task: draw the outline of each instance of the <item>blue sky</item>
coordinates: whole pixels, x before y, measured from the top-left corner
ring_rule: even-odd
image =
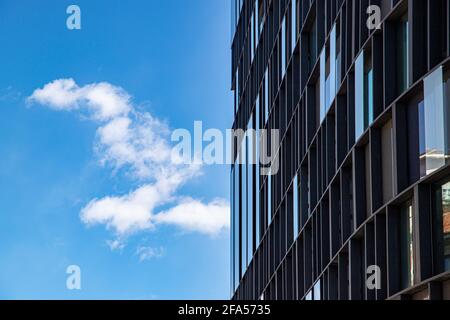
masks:
[[[171,130],[177,128],[192,129],[195,120],[202,120],[204,127],[225,130],[232,123],[232,101],[229,76],[230,48],[229,3],[225,0],[146,0],[10,1],[0,1],[0,296],[4,299],[228,299],[229,295],[229,244],[228,231],[207,233],[191,230],[177,220],[123,233],[117,231],[118,224],[100,221],[91,215],[88,224],[80,216],[89,203],[110,197],[119,199],[153,183],[152,179],[137,176],[132,165],[117,166],[117,159],[101,166],[102,151],[97,152],[98,131],[115,119],[96,119],[91,109],[81,110],[92,101],[82,94],[102,83],[119,88],[132,98],[126,103],[133,109],[132,121],[138,126],[146,126],[134,115],[150,115]],[[152,216],[195,199],[195,207],[206,208],[216,199],[229,199],[229,170],[225,165],[201,168],[202,174],[191,177],[167,194],[175,200],[153,210]],[[58,79],[73,79],[80,107],[66,106],[69,110],[60,110],[54,100],[44,99],[26,100],[37,90]],[[66,268],[70,265],[79,265],[82,273],[82,291],[66,290]],[[82,30],[69,31],[66,27],[66,7],[76,3],[81,9]],[[156,254],[148,259],[141,259],[139,247]],[[107,241],[120,241],[124,248],[112,250]]]

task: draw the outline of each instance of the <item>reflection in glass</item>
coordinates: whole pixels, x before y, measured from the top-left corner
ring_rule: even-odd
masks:
[[[267,178],[267,209],[268,227],[271,223],[272,219],[272,192],[271,188],[272,186],[271,175],[269,171],[269,174]]]
[[[255,48],[257,48],[259,41],[260,29],[259,12],[259,0],[256,0],[254,12],[255,20]]]
[[[251,115],[247,127],[247,131],[250,133],[246,135],[247,145],[247,208],[247,255],[248,253],[247,262],[247,266],[249,265],[253,255],[253,174],[254,152],[254,146],[253,125],[253,115]]]
[[[355,64],[355,122],[356,120],[355,127],[355,137],[357,141],[365,130],[364,125],[364,50],[358,57]]]
[[[324,118],[325,118],[326,112],[325,108],[326,100],[326,49],[323,49],[323,50],[320,56],[320,122],[321,124]]]
[[[358,57],[355,64],[355,134],[355,138],[357,141],[360,137],[371,124],[374,120],[373,99],[373,77],[372,60],[370,52],[363,50]]]
[[[285,74],[286,68],[286,19],[283,19],[282,24],[282,29],[280,41],[281,51],[281,78],[283,79]]]
[[[325,47],[321,53],[320,58],[320,95],[319,99],[320,103],[320,123],[322,123],[336,96],[337,81],[337,64],[339,63],[337,60],[337,27],[335,24],[330,35],[330,45]]]
[[[240,269],[240,244],[239,240],[240,234],[240,182],[240,165],[235,163],[234,172],[234,287],[237,288],[240,278],[239,267]],[[238,155],[238,159],[241,157]]]
[[[291,53],[294,51],[296,43],[297,37],[297,6],[296,4],[297,0],[292,0],[291,11]]]
[[[314,290],[313,298],[316,302],[317,301],[321,300],[321,281],[319,280],[314,286],[314,287],[313,291]]]
[[[312,299],[312,293],[313,292],[309,291],[306,296],[305,299],[307,301],[311,301]]]
[[[241,157],[242,155],[241,176],[241,196],[242,194],[241,201],[241,230],[242,234],[241,238],[242,240],[241,247],[242,257],[241,259],[242,275],[245,274],[246,269],[247,265],[247,209],[247,165],[247,140],[245,139],[242,144],[243,146]]]
[[[330,39],[330,51],[329,64],[330,68],[329,73],[329,81],[328,79],[329,85],[328,83],[329,89],[329,99],[327,103],[327,112],[330,107],[336,95],[336,59],[337,55],[336,53],[337,49],[336,46],[337,28],[335,24],[331,32]]]
[[[234,207],[234,166],[233,166],[230,173],[230,203],[231,209],[230,220],[231,218],[230,224],[231,228],[230,241],[230,259],[231,263],[230,264],[230,283],[231,295],[232,297],[235,289],[234,286],[234,271],[235,267],[234,262],[234,234],[235,230],[234,223],[234,216],[235,212]]]
[[[400,274],[401,280],[401,285],[402,289],[410,287],[414,284],[414,250],[413,233],[414,229],[413,224],[413,210],[412,203],[410,202],[401,208],[400,213],[400,260],[401,270]]]
[[[437,271],[440,272],[450,271],[450,181],[440,187],[436,195],[436,199],[437,215],[435,215],[436,219],[436,235],[437,245],[436,243],[438,262]]]
[[[448,114],[447,108],[444,108],[444,89],[443,68],[441,67],[424,79],[424,103],[419,105],[419,129],[421,138],[420,141],[420,157],[421,177],[430,174],[445,165],[448,155],[448,150],[447,146],[448,142],[446,135],[449,135],[446,131],[448,124],[447,120]]]
[[[260,121],[260,100],[258,95],[256,102],[255,115],[256,117],[255,122],[256,126],[255,149],[255,163],[256,165],[255,182],[255,229],[256,247],[258,247],[260,240],[260,170],[259,151]]]

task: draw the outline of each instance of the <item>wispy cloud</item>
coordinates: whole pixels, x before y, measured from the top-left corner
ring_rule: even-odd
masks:
[[[161,247],[159,248],[149,247],[143,246],[139,246],[136,251],[136,255],[140,256],[139,257],[139,261],[141,262],[148,261],[153,259],[160,258],[165,254],[165,249]]]
[[[7,101],[9,102],[14,101],[19,101],[17,100],[21,99],[22,93],[16,90],[11,86],[8,86],[8,87],[0,89],[0,102],[4,102]]]
[[[27,99],[29,103],[36,103],[58,111],[77,111],[99,124],[94,144],[94,148],[101,165],[110,167],[113,171],[124,170],[142,186],[124,195],[114,195],[92,200],[80,211],[80,219],[87,225],[104,225],[116,235],[117,240],[110,242],[110,248],[116,249],[123,246],[123,239],[140,231],[151,230],[161,224],[173,225],[185,231],[202,233],[208,235],[216,235],[229,227],[229,207],[225,200],[217,200],[207,203],[177,195],[180,187],[201,173],[201,168],[197,165],[188,165],[176,164],[171,161],[171,147],[169,137],[169,126],[147,112],[139,112],[134,106],[131,96],[123,89],[106,82],[96,83],[80,86],[72,79],[59,79],[47,84],[42,88],[36,89],[32,95]],[[161,206],[165,207],[162,212]]]

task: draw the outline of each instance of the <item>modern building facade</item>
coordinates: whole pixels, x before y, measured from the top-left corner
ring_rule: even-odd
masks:
[[[450,299],[450,0],[232,0],[232,86],[235,96],[233,128],[246,130],[279,129],[280,145],[276,153],[280,169],[273,175],[261,175],[261,165],[251,164],[248,160],[259,145],[249,135],[234,144],[235,162],[231,169],[231,295],[233,299],[357,300],[412,299]]]

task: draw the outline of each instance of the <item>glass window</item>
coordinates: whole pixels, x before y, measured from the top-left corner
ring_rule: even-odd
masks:
[[[293,233],[294,237],[294,241],[295,241],[299,233],[299,208],[298,187],[298,175],[295,175],[293,183],[293,228],[294,232]]]
[[[236,88],[235,93],[235,107],[236,113],[239,108],[239,70],[238,68],[236,72],[235,85]]]
[[[242,235],[241,237],[242,241],[241,246],[242,260],[241,258],[242,275],[245,273],[247,265],[247,219],[248,213],[247,215],[248,210],[247,205],[247,151],[246,153],[247,146],[247,142],[244,136],[242,153],[241,178],[241,190],[242,194],[241,203],[242,204],[241,209],[241,229]]]
[[[401,288],[404,289],[410,287],[414,284],[414,241],[413,237],[414,231],[414,227],[413,208],[411,200],[405,206],[401,207],[400,212],[400,260],[401,270],[400,274],[401,280]]]
[[[316,302],[317,301],[321,300],[321,281],[319,280],[314,286],[314,287],[313,291],[314,290],[313,298]]]
[[[409,29],[408,16],[406,13],[401,19],[398,26],[397,33],[397,41],[398,45],[397,56],[397,62],[398,90],[398,94],[402,93],[408,88],[409,84],[409,38]]]
[[[329,62],[330,66],[329,77],[329,100],[327,103],[327,112],[330,107],[336,95],[336,64],[337,50],[336,45],[337,29],[335,24],[331,32],[330,39],[330,53]]]
[[[235,230],[234,223],[234,213],[235,215],[234,206],[234,167],[232,167],[230,175],[230,193],[231,215],[231,219],[230,224],[231,228],[230,241],[230,262],[231,260],[230,267],[230,282],[231,296],[233,296],[234,290],[234,271],[235,267],[234,262],[234,234]]]
[[[311,301],[312,299],[312,293],[313,292],[309,291],[306,296],[305,299],[307,301]]]
[[[448,112],[444,105],[444,89],[443,68],[441,67],[424,79],[424,102],[419,105],[420,156],[421,177],[430,174],[446,164],[448,157],[448,149],[446,145],[448,142],[447,138],[448,132],[448,120],[447,122]]]
[[[323,50],[320,56],[320,122],[321,124],[324,119],[326,114],[325,106],[326,102],[326,49],[323,49]]]
[[[240,235],[240,202],[240,166],[238,163],[234,168],[234,287],[237,288],[240,280],[240,241],[239,243]],[[239,154],[238,157],[239,160]]]
[[[334,25],[331,32],[330,37],[330,45],[325,47],[321,53],[320,58],[320,90],[319,94],[320,116],[320,124],[323,121],[334,100],[336,95],[337,81],[337,76],[338,62],[339,64],[337,53],[337,27],[338,26]]]
[[[369,51],[362,51],[358,57],[355,64],[355,138],[357,141],[360,137],[370,125],[373,121],[373,78],[372,59]]]
[[[267,207],[268,223],[268,227],[271,223],[272,219],[272,186],[271,177],[270,170],[267,179]]]
[[[356,120],[355,127],[355,137],[357,141],[365,130],[364,125],[364,50],[358,57],[355,63],[355,122]]]
[[[438,188],[437,192],[435,193],[436,205],[435,223],[435,227],[436,243],[435,242],[437,265],[437,272],[439,273],[447,271],[450,271],[450,182],[447,182]]]
[[[255,50],[255,41],[254,36],[255,38],[255,33],[254,14],[252,14],[251,19],[250,37],[251,57],[251,61],[253,62]]]
[[[382,175],[383,203],[387,203],[394,195],[394,191],[393,178],[394,174],[393,170],[394,164],[394,156],[393,152],[394,138],[392,120],[389,120],[382,128],[381,132],[382,144],[381,142],[382,156],[381,158],[382,162]]]
[[[287,19],[283,18],[282,25],[281,37],[279,41],[281,48],[281,69],[282,67],[281,74],[281,78],[283,79],[285,74],[286,68],[286,20]]]
[[[256,34],[255,41],[255,48],[257,48],[259,42],[260,30],[259,12],[259,0],[256,0],[254,12],[255,20],[255,36]]]
[[[268,71],[266,68],[264,79],[264,106],[265,120],[265,124],[267,124],[269,117],[269,80]]]
[[[236,0],[232,0],[231,3],[231,37],[232,39],[230,40],[233,40],[234,35],[237,22],[236,21]]]
[[[248,134],[246,135],[247,145],[247,208],[247,250],[248,254],[247,261],[247,267],[252,259],[253,253],[253,177],[254,149],[253,122],[253,115],[251,115],[248,123],[247,128]]]
[[[291,11],[291,40],[292,38],[291,45],[291,52],[293,52],[295,48],[297,37],[297,0],[292,0]]]
[[[255,148],[255,162],[256,168],[255,166],[256,171],[255,176],[255,213],[256,221],[255,229],[256,247],[258,247],[260,240],[260,169],[259,152],[260,148],[259,144],[260,128],[260,100],[258,95],[256,102],[255,114],[256,116],[255,123],[256,127]]]
[[[259,14],[258,22],[259,22],[258,26],[259,30],[258,37],[259,38],[260,34],[261,36],[263,26],[264,18],[264,0],[257,0],[258,16]]]
[[[336,34],[337,32],[336,39],[336,90],[337,92],[339,88],[342,80],[341,66],[342,60],[341,45],[340,28],[338,24],[336,27]]]
[[[317,22],[316,19],[313,23],[313,24],[312,28],[309,34],[308,52],[309,66],[309,70],[310,72],[313,68],[316,60],[317,54]]]
[[[365,90],[367,93],[367,111],[368,115],[367,116],[368,122],[367,126],[371,125],[374,119],[373,100],[373,69],[370,67],[366,73],[365,71],[366,83]]]

